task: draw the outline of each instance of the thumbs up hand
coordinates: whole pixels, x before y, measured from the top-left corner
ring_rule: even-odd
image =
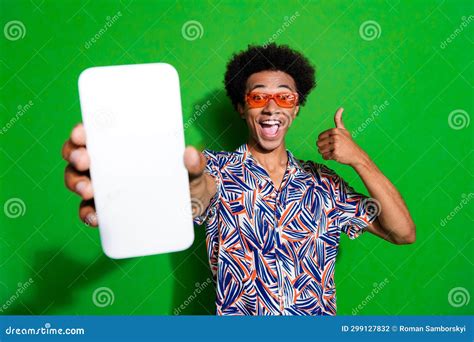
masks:
[[[354,141],[349,131],[345,128],[342,117],[344,109],[341,107],[335,112],[334,119],[335,127],[322,132],[318,137],[317,143],[318,151],[325,160],[334,160],[340,163],[355,167],[360,162],[367,158],[366,154]]]

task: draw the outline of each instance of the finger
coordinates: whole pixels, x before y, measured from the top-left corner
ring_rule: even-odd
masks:
[[[333,137],[327,137],[329,138],[319,139],[316,144],[317,145],[319,149],[320,148],[327,145],[333,144],[334,142],[332,138]]]
[[[344,110],[344,108],[340,107],[336,112],[334,118],[334,120],[336,128],[340,128],[345,129],[342,118],[342,114]]]
[[[69,157],[72,151],[78,148],[78,146],[73,143],[69,138],[64,144],[62,148],[62,156],[64,160],[69,161]]]
[[[321,155],[326,154],[330,152],[333,152],[334,150],[334,146],[332,145],[327,145],[321,148],[318,148],[318,151]]]
[[[191,181],[199,177],[203,174],[206,164],[206,159],[202,153],[200,153],[195,147],[189,146],[185,149],[184,156],[184,162],[185,166],[188,171],[189,175]]]
[[[318,151],[322,154],[327,152],[334,151],[335,148],[334,145],[330,144],[326,145],[325,145],[321,147],[318,147]]]
[[[76,193],[82,197],[82,199],[87,200],[92,199],[94,195],[91,181],[87,173],[82,172],[78,172],[75,168],[68,164],[65,171],[65,183],[67,188]]]
[[[75,144],[70,138],[64,144],[62,150],[62,155],[64,159],[72,164],[80,171],[85,171],[89,169],[90,165],[90,160],[89,155],[85,147],[80,146]]]
[[[321,153],[323,151],[333,150],[335,148],[333,144],[324,144],[326,145],[318,146],[318,151]]]
[[[97,214],[95,209],[95,205],[93,200],[88,200],[86,201],[82,201],[80,205],[79,211],[79,215],[81,219],[85,224],[89,226],[96,227],[98,226],[98,219]]]
[[[74,127],[71,133],[71,141],[76,145],[81,146],[85,146],[86,144],[86,135],[84,127],[82,123],[80,123]]]
[[[79,171],[85,171],[89,170],[90,166],[90,158],[88,153],[85,147],[75,147],[77,148],[72,148],[70,153],[66,160],[67,160]]]
[[[333,128],[326,130],[319,134],[318,139],[324,139],[333,135],[337,134],[337,129]]]
[[[326,160],[333,159],[333,152],[331,151],[329,152],[327,152],[322,154],[322,158]]]

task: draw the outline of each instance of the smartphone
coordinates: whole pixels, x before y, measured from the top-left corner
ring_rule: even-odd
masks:
[[[119,259],[179,251],[189,248],[194,240],[194,233],[188,175],[183,162],[183,155],[185,147],[179,78],[177,71],[172,65],[164,63],[91,67],[80,73],[78,84],[81,110],[86,136],[87,149],[90,156],[90,171],[98,220],[101,243],[104,253],[111,258]]]

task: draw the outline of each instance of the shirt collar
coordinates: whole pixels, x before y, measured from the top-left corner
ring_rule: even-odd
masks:
[[[241,155],[242,162],[248,166],[253,167],[257,166],[260,170],[261,167],[252,155],[248,147],[247,142],[238,147],[236,151]],[[303,168],[300,160],[296,159],[290,151],[286,150],[288,158],[288,166],[291,173],[296,173],[303,172]]]

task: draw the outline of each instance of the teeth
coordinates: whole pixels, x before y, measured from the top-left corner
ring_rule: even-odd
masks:
[[[266,120],[261,122],[262,124],[275,125],[280,125],[280,122],[276,120]]]

